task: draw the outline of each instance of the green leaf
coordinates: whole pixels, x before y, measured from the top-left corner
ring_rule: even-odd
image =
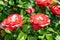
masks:
[[[58,40],[60,40],[60,35],[57,35],[55,39]]]
[[[9,3],[10,5],[14,5],[14,1],[12,0],[10,0]]]
[[[6,34],[4,30],[3,30],[1,30],[1,34],[0,34],[3,38]]]
[[[6,15],[2,13],[0,13],[1,14],[0,17],[0,21],[4,20],[5,17],[6,19]]]
[[[3,13],[0,13],[0,18],[2,14]]]
[[[6,6],[6,4],[2,1],[0,1],[0,5],[2,5]]]
[[[46,6],[45,13],[49,16],[47,17],[51,18],[51,13],[49,8],[47,7]]]
[[[40,35],[43,35],[45,33],[43,29],[41,29],[37,31]]]
[[[39,39],[43,40],[45,36],[45,34],[42,36],[38,36]]]
[[[23,4],[23,8],[27,9],[30,5],[31,7],[31,4],[27,2]]]
[[[24,3],[20,0],[16,0],[16,3],[22,5]]]
[[[17,28],[13,31],[11,32],[18,35],[20,32],[21,31],[20,28]]]
[[[7,2],[9,1],[7,0],[3,0]]]
[[[57,32],[52,29],[54,28],[48,28],[47,30],[54,33],[59,34]]]
[[[26,16],[23,17],[24,23],[29,23],[30,21],[29,22],[29,17],[24,17]]]
[[[55,31],[51,28],[49,28],[46,30],[53,32]]]
[[[6,35],[4,38],[4,40],[11,40],[11,36],[10,35]]]
[[[25,15],[26,13],[22,8],[20,12],[21,15]]]
[[[4,10],[3,9],[2,5],[1,7],[0,5],[0,11]]]
[[[46,36],[47,40],[53,40],[53,38],[52,34],[46,34]]]
[[[4,40],[14,40],[15,39],[12,34],[10,35],[11,34],[6,34],[4,38]]]
[[[37,40],[36,37],[32,36],[28,36],[28,39],[26,40]]]
[[[28,35],[22,32],[20,33],[19,34],[16,40],[26,40],[27,36]]]
[[[0,5],[3,5],[5,3],[2,1],[0,1]]]
[[[22,30],[27,33],[29,33],[29,28],[32,26],[28,24],[24,24],[26,25],[23,25]]]
[[[5,32],[9,34],[11,34],[11,31],[10,30],[6,30],[5,28]]]

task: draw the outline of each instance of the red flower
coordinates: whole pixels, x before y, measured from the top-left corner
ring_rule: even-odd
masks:
[[[7,18],[3,20],[2,24],[5,28],[9,30],[13,30],[17,28],[15,27],[22,26],[23,23],[22,16],[18,14],[10,14]]]
[[[35,30],[37,30],[41,27],[37,24],[32,23],[32,28]]]
[[[32,27],[36,30],[40,29],[38,28],[43,28],[49,24],[50,22],[50,20],[47,15],[43,14],[35,14],[31,16],[30,19],[31,24],[32,22]]]
[[[52,0],[36,0],[35,3],[39,6],[47,6],[51,4],[52,4]]]
[[[56,5],[54,5],[50,8],[52,13],[58,15],[60,15],[60,8]]]
[[[27,13],[31,13],[35,12],[35,9],[31,7],[28,7],[26,11]]]

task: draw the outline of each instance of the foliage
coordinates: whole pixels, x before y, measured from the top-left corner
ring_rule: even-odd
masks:
[[[14,13],[18,13],[23,15],[24,25],[20,28],[15,28],[17,29],[13,31],[5,30],[1,30],[0,33],[2,34],[0,34],[4,39],[5,40],[59,40],[60,38],[60,16],[59,16],[52,14],[52,13],[49,8],[45,7],[42,8],[45,8],[45,11],[42,11],[41,8],[42,7],[40,7],[35,4],[35,0],[2,0],[4,1],[0,0],[0,22],[1,22],[10,14]],[[25,12],[27,11],[25,11],[29,6],[33,6],[31,7],[35,8],[35,13],[44,13],[48,15],[48,16],[51,20],[51,21],[50,25],[49,25],[44,28],[40,28],[40,29],[36,31],[31,28],[31,25],[29,21],[30,16],[31,15]],[[58,5],[60,5],[59,3],[60,3],[59,1]]]

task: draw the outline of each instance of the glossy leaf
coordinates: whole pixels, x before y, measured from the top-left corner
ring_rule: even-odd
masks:
[[[22,32],[20,33],[19,34],[16,40],[26,40],[27,36],[28,35]]]

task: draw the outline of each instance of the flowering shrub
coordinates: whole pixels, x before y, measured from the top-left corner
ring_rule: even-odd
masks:
[[[59,40],[60,38],[60,2],[56,0],[0,0],[0,40]]]

